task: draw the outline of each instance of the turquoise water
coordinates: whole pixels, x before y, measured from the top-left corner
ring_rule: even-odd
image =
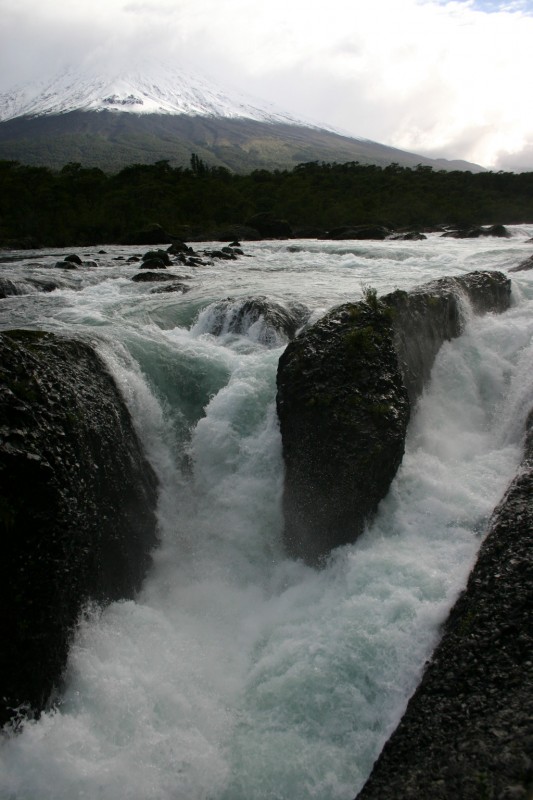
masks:
[[[500,241],[429,239],[424,242],[267,242],[244,245],[250,257],[189,271],[191,291],[184,295],[157,295],[129,280],[137,268],[112,259],[132,254],[135,248],[108,247],[106,255],[88,249],[81,254],[100,265],[62,274],[64,287],[50,294],[29,294],[0,301],[1,327],[40,327],[90,338],[105,359],[127,401],[140,436],[161,483],[158,513],[161,542],[150,574],[138,599],[86,610],[73,643],[60,703],[16,736],[6,735],[0,749],[0,797],[12,800],[153,800],[308,800],[351,800],[362,785],[385,740],[397,723],[437,639],[440,626],[472,567],[487,519],[519,463],[522,432],[532,395],[533,281],[530,272],[513,275],[513,306],[503,315],[469,319],[463,337],[443,346],[410,426],[404,462],[373,524],[356,544],[336,550],[321,572],[285,557],[281,539],[282,459],[275,409],[275,374],[285,342],[257,323],[241,334],[209,334],[210,302],[263,294],[281,303],[302,302],[317,316],[336,303],[357,298],[369,284],[382,292],[480,268],[507,269],[530,255],[533,226],[513,227],[513,239]],[[1,274],[16,279],[57,275],[50,267],[62,253],[18,253],[0,266]]]

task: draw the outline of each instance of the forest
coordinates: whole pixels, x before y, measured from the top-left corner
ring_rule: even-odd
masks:
[[[412,169],[393,164],[384,167],[351,163],[302,163],[289,170],[257,170],[245,175],[235,174],[222,167],[209,167],[193,152],[189,168],[173,167],[165,160],[148,165],[135,163],[112,175],[71,162],[59,170],[25,165],[15,161],[0,161],[0,247],[16,248],[133,242],[132,235],[157,224],[174,237],[188,240],[232,238],[258,214],[266,213],[285,222],[293,237],[318,237],[339,226],[378,224],[396,230],[432,230],[442,226],[462,227],[533,222],[533,173],[443,171],[422,165]]]

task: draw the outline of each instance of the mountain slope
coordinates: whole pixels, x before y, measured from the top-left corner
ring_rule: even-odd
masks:
[[[153,163],[164,158],[174,165],[188,165],[194,151],[209,165],[226,167],[238,173],[257,169],[289,168],[306,161],[346,162],[353,161],[385,165],[396,162],[404,166],[428,165],[440,169],[482,169],[475,164],[430,159],[366,140],[351,137],[297,118],[272,106],[238,94],[229,94],[202,78],[158,65],[110,77],[95,73],[68,71],[52,80],[17,88],[0,96],[0,158],[56,168],[72,161],[113,172],[131,163]]]

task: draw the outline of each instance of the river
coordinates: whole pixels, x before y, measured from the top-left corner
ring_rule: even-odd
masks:
[[[322,571],[285,557],[282,541],[281,499],[283,468],[275,407],[275,368],[286,341],[258,321],[241,334],[212,334],[213,302],[229,297],[228,315],[247,297],[262,295],[283,304],[304,303],[314,319],[339,302],[359,299],[367,286],[384,292],[478,269],[509,269],[532,254],[533,226],[510,226],[511,239],[448,239],[432,234],[423,242],[369,242],[269,241],[243,244],[246,256],[194,268],[172,267],[191,288],[187,293],[151,293],[155,285],[131,282],[139,267],[126,259],[149,248],[110,246],[77,249],[87,264],[70,272],[53,267],[69,250],[0,253],[0,274],[26,293],[0,300],[0,328],[39,328],[90,340],[102,356],[123,393],[143,445],[159,479],[158,525],[161,542],[144,586],[137,599],[85,610],[72,645],[64,685],[55,705],[37,721],[27,721],[18,735],[6,733],[0,746],[0,797],[12,800],[352,800],[399,719],[438,638],[439,627],[468,577],[489,517],[520,462],[522,434],[533,391],[533,271],[512,274],[512,308],[502,315],[468,316],[463,336],[442,348],[410,424],[403,463],[372,525],[356,543],[336,550]],[[59,289],[45,293],[34,291],[35,281],[59,281]]]

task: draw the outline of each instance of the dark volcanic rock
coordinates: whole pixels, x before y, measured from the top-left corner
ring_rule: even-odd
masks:
[[[49,281],[41,279],[21,279],[16,281],[6,278],[0,277],[0,300],[10,296],[22,295],[35,292],[42,292],[47,293],[55,290],[61,287],[61,283]]]
[[[533,269],[533,256],[529,257],[516,266],[509,269],[508,272],[514,273],[515,272],[527,271]]]
[[[180,240],[177,240],[172,243],[166,252],[173,255],[182,254],[180,253],[192,254],[194,253],[193,249],[184,242]]]
[[[457,278],[444,278],[410,292],[397,291],[378,300],[371,290],[364,301],[337,307],[290,343],[279,361],[277,381],[277,404],[286,470],[283,503],[286,545],[289,553],[316,565],[335,547],[355,540],[387,491],[401,461],[411,404],[416,401],[429,377],[435,357],[443,342],[460,334],[462,298],[468,299],[476,313],[506,310],[510,301],[510,280],[501,273],[476,272]]]
[[[76,254],[71,254],[66,256],[65,255],[64,261],[74,263],[72,264],[81,265],[82,263],[82,259]]]
[[[153,272],[148,270],[145,272],[138,273],[133,276],[131,280],[134,282],[149,282],[168,281],[172,281],[176,279],[176,276],[169,274],[165,272]],[[158,269],[167,269],[163,266]]]
[[[187,293],[192,288],[186,284],[176,281],[170,283],[166,283],[162,286],[156,287],[150,290],[152,294],[167,293],[176,292]]]
[[[63,260],[62,260],[55,263],[53,267],[63,269],[68,269],[72,270],[77,269],[77,264],[71,261]]]
[[[392,309],[394,321],[394,345],[411,402],[415,402],[429,379],[434,360],[443,342],[459,336],[462,328],[461,301],[467,301],[475,313],[502,312],[509,308],[511,285],[510,280],[499,272],[476,271],[463,276],[442,278],[407,292],[397,291],[383,297],[383,301]]]
[[[283,501],[285,545],[290,555],[302,558],[310,564],[316,564],[336,546],[353,541],[362,531],[365,519],[375,512],[401,462],[409,413],[409,402],[393,344],[392,316],[383,304],[349,303],[333,310],[289,344],[279,361],[277,407],[282,438],[285,467],[285,485]]]
[[[411,231],[407,232],[394,234],[388,237],[390,240],[411,241],[419,241],[427,239],[426,235],[417,231]]]
[[[156,538],[156,482],[153,472],[143,456],[126,407],[104,364],[88,344],[39,332],[13,331],[0,334],[0,529],[2,533],[2,557],[0,561],[0,625],[2,645],[0,659],[0,722],[5,723],[20,705],[37,712],[45,706],[65,664],[70,636],[83,605],[90,600],[101,602],[130,597],[140,588]]]
[[[219,250],[205,250],[203,254],[209,258],[214,258],[224,260],[236,260],[237,256],[233,251],[227,252],[231,250],[230,248],[226,248]]]
[[[487,236],[491,236],[501,238],[510,238],[511,235],[505,226],[501,224],[495,224],[484,230],[483,235]]]
[[[28,292],[29,287],[26,283],[16,282],[7,278],[0,277],[0,300],[12,296],[22,295]]]
[[[453,238],[477,238],[486,236],[490,236],[500,238],[507,238],[511,236],[507,229],[502,224],[485,227],[479,227],[447,231],[441,235],[444,237]]]
[[[154,261],[160,261],[166,266],[170,266],[172,262],[169,255],[169,250],[158,249],[149,251],[142,255],[142,261],[146,263]]]
[[[247,334],[251,327],[262,322],[256,333],[257,340],[268,345],[275,345],[280,344],[280,335],[291,340],[295,335],[297,330],[305,323],[309,316],[309,310],[304,306],[298,303],[293,303],[286,306],[263,297],[228,299],[211,304],[204,312],[205,324],[205,332],[217,336],[227,333],[242,334]]]
[[[166,269],[166,263],[160,258],[156,258],[152,257],[142,261],[140,265],[140,269],[147,269],[151,270],[156,269]]]
[[[458,800],[529,798],[533,797],[533,629],[530,622],[533,609],[533,414],[529,417],[524,459],[519,472],[495,512],[466,589],[456,604],[444,628],[443,637],[399,726],[386,745],[357,800]]]

